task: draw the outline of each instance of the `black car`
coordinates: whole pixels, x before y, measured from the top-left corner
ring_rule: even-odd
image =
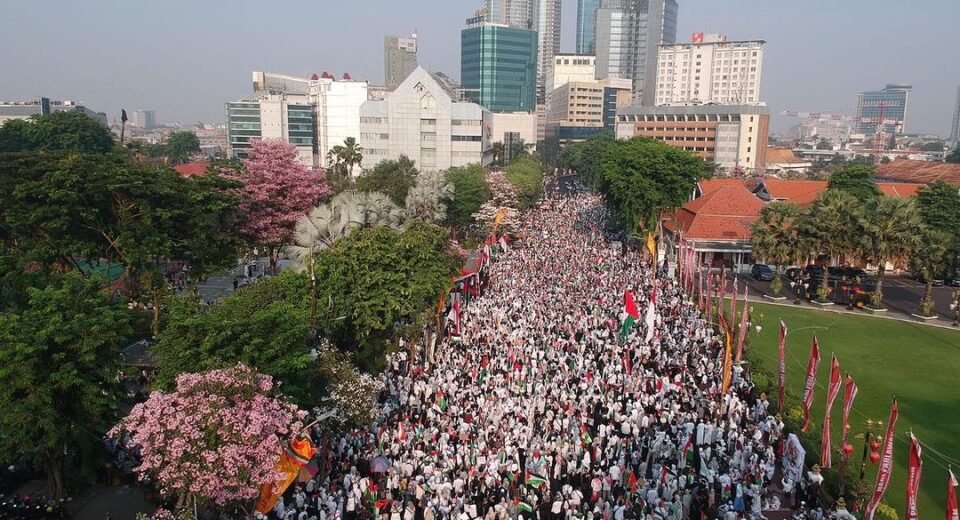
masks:
[[[790,267],[785,270],[785,274],[787,278],[794,281],[798,281],[801,277],[801,272],[802,272],[801,268],[797,267]]]
[[[944,284],[947,286],[952,287],[960,287],[960,275],[956,275],[958,276],[949,277],[944,280]]]
[[[753,264],[751,271],[751,276],[755,279],[761,281],[770,281],[774,279],[775,275],[774,271],[767,265],[763,264]]]
[[[822,276],[824,268],[823,266],[814,264],[808,264],[803,270],[804,275],[813,278],[819,278]]]

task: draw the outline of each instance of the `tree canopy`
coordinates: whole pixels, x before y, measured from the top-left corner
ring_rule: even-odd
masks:
[[[367,170],[358,177],[355,183],[355,188],[361,192],[379,192],[385,194],[398,206],[404,206],[409,190],[415,185],[418,172],[413,161],[402,154],[397,160],[384,160],[374,166],[371,170]]]
[[[4,409],[0,416],[0,461],[26,459],[49,467],[49,497],[58,498],[63,494],[66,463],[79,454],[88,455],[112,424],[119,394],[117,375],[120,368],[122,342],[131,333],[128,313],[111,300],[99,279],[85,279],[75,271],[61,276],[49,275],[47,285],[28,288],[28,301],[15,313],[0,313],[0,408]]]
[[[525,209],[534,206],[539,200],[542,193],[544,175],[541,167],[538,161],[528,155],[522,155],[513,161],[505,168],[507,180],[517,188],[518,195],[519,209]]]
[[[178,131],[170,134],[164,146],[164,151],[171,165],[176,165],[185,163],[189,161],[191,155],[201,152],[199,140],[195,133],[187,131]]]
[[[862,201],[869,201],[882,195],[874,180],[875,172],[873,165],[850,163],[840,167],[834,168],[828,180],[828,189],[844,191]]]
[[[318,303],[325,308],[320,327],[331,332],[336,344],[355,354],[355,359],[361,368],[374,370],[382,366],[382,357],[388,341],[396,338],[395,326],[415,322],[424,311],[435,308],[438,296],[449,289],[452,276],[456,275],[463,260],[450,251],[446,231],[438,226],[413,220],[400,231],[385,227],[374,227],[356,230],[330,248],[317,253],[315,270],[317,279]]]
[[[55,151],[66,151],[99,154],[109,152],[114,146],[113,136],[110,131],[101,121],[89,116],[78,110],[59,111],[43,116],[35,116],[29,120],[8,120],[0,128],[0,152]]]
[[[485,178],[487,172],[478,164],[468,165],[468,166],[451,168],[445,172],[445,178],[453,187],[453,196],[445,199],[447,210],[447,224],[451,226],[462,227],[470,224],[473,220],[473,216],[480,208],[486,202],[490,199],[491,193]]]

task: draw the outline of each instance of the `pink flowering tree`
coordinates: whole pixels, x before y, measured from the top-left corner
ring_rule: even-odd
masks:
[[[297,221],[331,193],[326,183],[324,170],[309,169],[298,160],[296,147],[290,143],[274,140],[252,141],[248,157],[243,162],[246,171],[226,175],[243,183],[240,193],[243,199],[240,205],[243,216],[238,230],[241,236],[266,248],[269,254],[271,270],[275,275],[277,261],[284,246],[291,242]]]
[[[275,385],[271,377],[257,373],[241,363],[233,368],[182,374],[177,378],[175,391],[169,394],[154,392],[107,434],[112,437],[124,439],[130,447],[139,451],[141,464],[134,469],[141,479],[154,481],[164,495],[178,497],[178,506],[184,507],[196,500],[222,507],[243,507],[251,505],[263,484],[279,477],[275,468],[286,442],[303,428],[302,420],[306,413],[274,396]]]

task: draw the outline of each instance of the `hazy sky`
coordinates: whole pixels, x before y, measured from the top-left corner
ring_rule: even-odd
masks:
[[[405,34],[419,28],[421,65],[459,77],[459,32],[481,0],[75,0],[3,0],[0,10],[0,100],[46,97],[86,101],[89,107],[116,117],[120,109],[156,109],[158,121],[224,121],[224,102],[250,94],[250,70],[262,70],[305,75],[326,70],[380,83],[383,79],[382,35]],[[960,74],[958,47],[960,0],[680,0],[679,39],[686,42],[693,31],[722,32],[732,39],[766,39],[762,97],[773,110],[836,111],[855,109],[857,92],[894,82],[913,83],[906,124],[907,131],[947,134]],[[563,0],[562,52],[574,50],[576,0]],[[774,128],[781,131],[790,120],[779,120]]]

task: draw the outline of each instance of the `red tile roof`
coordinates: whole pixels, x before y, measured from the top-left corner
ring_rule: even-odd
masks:
[[[781,164],[804,163],[810,163],[810,161],[796,156],[792,149],[786,148],[767,147],[766,164]]]
[[[699,240],[749,240],[751,236],[750,226],[757,217],[764,205],[762,201],[744,187],[741,182],[740,186],[730,185],[721,187],[688,203],[682,208],[667,217],[665,224],[669,231],[680,231],[686,239]]]
[[[705,195],[723,187],[729,186],[738,187],[745,187],[744,179],[734,178],[713,178],[711,179],[703,179],[698,182],[698,184],[701,194]]]
[[[799,205],[807,205],[812,203],[816,198],[818,193],[827,189],[827,181],[803,180],[765,179],[763,183],[773,200],[780,200]]]
[[[204,175],[208,167],[207,163],[188,163],[174,166],[175,170],[182,175],[188,177]]]
[[[903,182],[929,184],[938,180],[960,186],[960,164],[944,163],[903,159],[897,159],[889,163],[881,164],[877,169],[875,177]]]
[[[892,197],[907,197],[916,196],[918,190],[926,186],[926,184],[914,183],[877,182],[877,186],[884,195]]]

